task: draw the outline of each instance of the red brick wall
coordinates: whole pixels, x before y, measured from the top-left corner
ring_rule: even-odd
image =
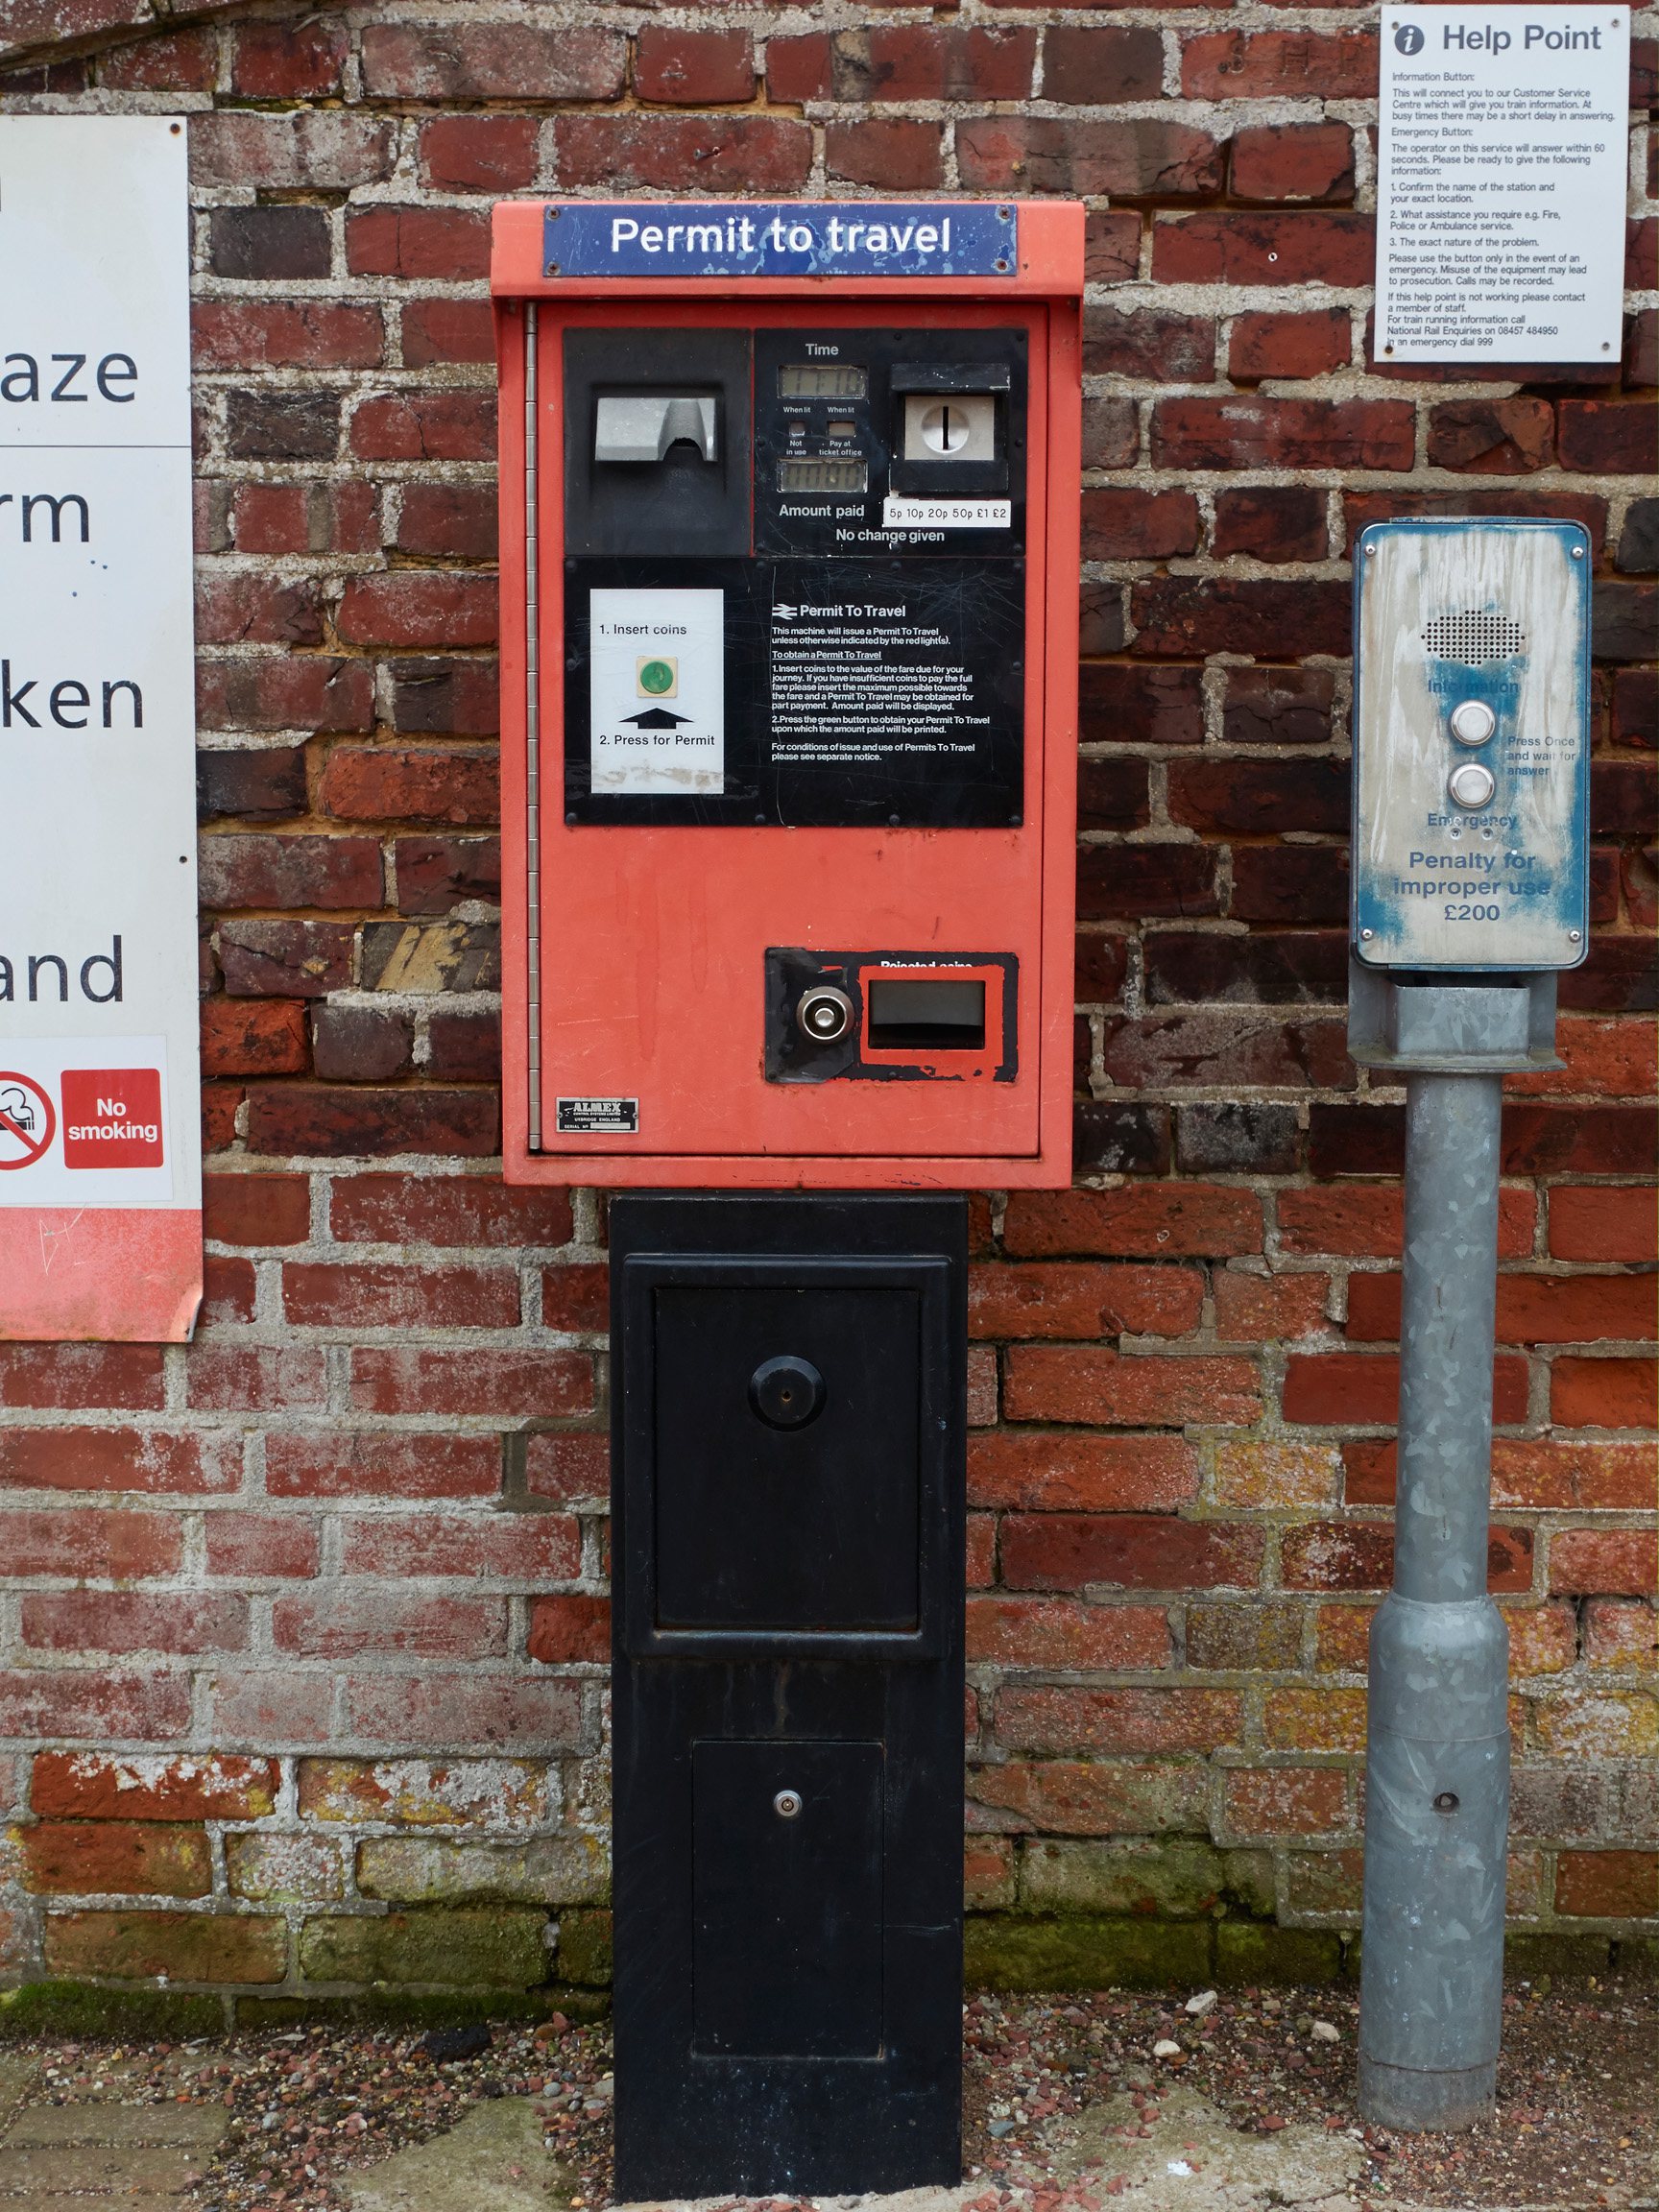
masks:
[[[979,1206],[974,1313],[969,1815],[975,1958],[989,1973],[1126,1971],[1125,1932],[1162,1918],[1151,1971],[1329,1970],[1356,1918],[1364,1628],[1388,1569],[1402,1104],[1343,1050],[1348,544],[1368,518],[1419,510],[1578,517],[1597,541],[1596,944],[1564,989],[1565,1073],[1509,1085],[1492,1574],[1514,1637],[1515,1921],[1591,1963],[1659,1920],[1652,1417],[1654,746],[1654,171],[1640,109],[1624,370],[1468,376],[1369,363],[1375,33],[1368,15],[1194,8],[884,10],[865,27],[713,4],[693,29],[633,7],[372,6],[167,23],[127,0],[26,0],[9,11],[4,107],[188,112],[195,193],[208,1312],[191,1348],[0,1347],[0,1503],[11,1571],[0,1674],[12,1978],[89,1974],[269,1994],[363,1984],[590,1983],[603,1976],[604,1250],[597,1198],[507,1191],[498,1179],[493,388],[483,279],[492,195],[549,191],[1080,193],[1091,213],[1075,1191]],[[1632,99],[1655,89],[1647,40]]]

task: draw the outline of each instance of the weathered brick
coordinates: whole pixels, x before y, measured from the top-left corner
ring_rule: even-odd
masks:
[[[371,98],[420,101],[481,101],[522,98],[528,86],[545,101],[613,99],[622,90],[626,45],[620,33],[593,27],[458,21],[440,27],[370,22],[361,36],[364,89]]]
[[[250,22],[236,26],[232,43],[231,84],[236,93],[248,99],[277,99],[325,97],[338,91],[350,44],[345,26],[325,16],[290,21]]]
[[[1195,667],[1153,667],[1132,662],[1085,662],[1080,669],[1080,713],[1084,741],[1166,746],[1200,744],[1204,735],[1202,671]]]
[[[200,878],[204,902],[219,910],[256,907],[344,908],[379,905],[382,886],[378,842],[370,838],[220,833],[200,841]]]
[[[996,1664],[1010,1668],[1102,1669],[1120,1668],[1154,1669],[1169,1663],[1169,1633],[1165,1614],[1159,1608],[1135,1606],[1097,1606],[1054,1599],[978,1597],[970,1599],[967,1612],[967,1656],[971,1664]]]
[[[1122,1514],[1009,1513],[1001,1524],[1000,1550],[1003,1580],[1010,1589],[1072,1590],[1094,1585],[1166,1590],[1252,1589],[1257,1585],[1264,1546],[1263,1531],[1244,1524],[1192,1522],[1165,1515]]]
[[[205,1830],[200,1827],[104,1819],[87,1822],[43,1821],[20,1832],[24,1887],[36,1893],[153,1895],[186,1898],[206,1896],[212,1887],[211,1857]]]
[[[208,228],[209,265],[217,276],[266,281],[325,277],[329,275],[332,250],[329,220],[326,211],[314,205],[277,204],[226,206],[211,211]]]
[[[1244,553],[1268,562],[1303,562],[1324,560],[1329,549],[1325,493],[1313,487],[1262,487],[1217,493],[1213,549],[1218,557]]]
[[[1020,1761],[972,1771],[969,1786],[972,1798],[1054,1835],[1107,1835],[1207,1831],[1207,1779],[1199,1766],[1164,1761],[1142,1765],[1116,1759],[1098,1762]]]
[[[1086,491],[1083,495],[1082,536],[1083,557],[1090,560],[1160,559],[1195,552],[1199,543],[1201,525],[1197,501],[1191,493],[1173,490],[1148,491],[1126,487]]]
[[[1558,405],[1558,453],[1563,468],[1615,475],[1635,474],[1650,478],[1659,467],[1659,430],[1650,402],[1564,398]]]
[[[220,661],[209,658],[198,662],[198,708],[203,722],[209,727],[263,731],[302,730],[342,732],[366,730],[373,725],[373,673],[365,662],[317,656],[274,660]],[[215,795],[210,811],[228,813],[302,811],[305,786],[303,751],[294,748],[276,753],[263,748],[244,754],[216,751],[199,756],[199,772],[208,792]],[[239,804],[246,793],[255,804]]]
[[[634,77],[636,91],[642,100],[682,106],[747,102],[754,96],[755,65],[752,42],[747,31],[689,31],[646,23],[640,30],[636,44]]]
[[[1142,915],[1178,916],[1214,914],[1218,909],[1215,855],[1198,844],[1087,845],[1078,853],[1077,909],[1081,919],[1094,920]]]
[[[1334,307],[1298,312],[1247,311],[1233,321],[1228,343],[1228,374],[1236,381],[1249,381],[1266,377],[1312,378],[1349,366],[1352,349],[1352,322],[1348,309]]]
[[[396,126],[388,121],[333,108],[298,108],[279,113],[228,111],[191,116],[188,132],[191,175],[197,186],[232,185],[286,190],[303,188],[344,190],[381,182],[390,175],[396,156]]]
[[[940,186],[944,177],[944,150],[940,127],[934,123],[897,118],[871,118],[828,124],[825,133],[826,164],[830,176],[870,186],[921,191]]]
[[[1084,121],[1056,117],[997,116],[968,118],[957,127],[957,156],[962,181],[978,190],[1005,187],[1011,178],[1021,192],[1107,195],[1118,200],[1207,197],[1219,189],[1223,171],[1223,152],[1207,131],[1161,117]]]
[[[1652,1596],[1659,1587],[1659,1538],[1649,1529],[1579,1529],[1557,1530],[1551,1537],[1550,1554],[1550,1586],[1551,1591],[1574,1595],[1591,1594],[1634,1597]]]
[[[691,116],[659,114],[563,115],[555,126],[560,178],[566,186],[602,185],[613,191],[680,189],[688,176],[695,176],[703,193],[798,193],[807,178],[812,158],[811,133],[804,124],[781,116],[728,113]]]
[[[435,483],[406,485],[401,494],[393,542],[399,552],[454,559],[495,560],[497,549],[497,506],[493,488],[482,485]]]
[[[1432,465],[1447,469],[1512,475],[1549,467],[1554,458],[1554,413],[1548,400],[1519,396],[1513,397],[1444,403],[1430,409],[1427,455]]]
[[[493,395],[470,390],[420,393],[406,389],[393,395],[368,397],[354,409],[349,431],[349,449],[360,458],[377,461],[489,461],[495,452],[495,407]],[[456,545],[443,549],[458,554],[471,549]]]
[[[1333,123],[1300,123],[1247,127],[1236,132],[1230,143],[1230,192],[1235,200],[1268,203],[1294,202],[1326,204],[1352,200],[1354,193],[1353,135],[1347,125]]]
[[[423,178],[440,191],[506,193],[523,189],[532,182],[538,168],[540,127],[537,117],[528,115],[444,115],[421,123],[417,155]]]
[[[406,301],[398,311],[401,349],[405,364],[411,367],[486,363],[494,359],[493,325],[488,301],[433,298]]]
[[[240,1914],[124,1911],[84,1911],[47,1915],[43,1950],[48,1971],[62,1976],[93,1975],[116,1980],[263,1985],[282,1981],[287,1970],[287,1931],[282,1919]]]
[[[222,1433],[151,1430],[76,1428],[51,1430],[10,1429],[0,1433],[0,1487],[167,1495],[204,1495],[235,1488],[240,1480],[240,1455],[234,1439]],[[101,1534],[113,1541],[138,1537],[124,1515],[116,1515],[96,1534],[96,1519],[88,1523],[88,1544],[95,1558]],[[157,1521],[140,1550],[163,1547],[173,1531],[171,1523]],[[86,1568],[66,1571],[91,1573],[154,1572],[150,1569]],[[50,1572],[44,1568],[25,1569],[9,1560],[10,1573]]]
[[[1659,1909],[1659,1853],[1647,1851],[1565,1852],[1557,1860],[1554,1902],[1557,1911],[1567,1915],[1627,1919],[1650,1918]]]
[[[0,1406],[10,1408],[58,1409],[158,1410],[165,1405],[164,1371],[160,1347],[120,1344],[13,1343],[0,1346]]]
[[[355,644],[409,648],[444,646],[462,647],[493,643],[496,635],[496,587],[494,578],[456,572],[408,570],[355,578],[349,583],[337,617],[341,637]]]
[[[1154,227],[1152,275],[1161,282],[1267,286],[1316,282],[1350,289],[1369,282],[1374,252],[1374,218],[1360,213],[1319,212],[1268,214],[1215,211],[1165,219]]]
[[[1242,1699],[1235,1693],[1217,1690],[1144,1689],[1099,1690],[1040,1687],[1002,1689],[996,1699],[996,1740],[1008,1748],[1063,1753],[1084,1750],[1115,1752],[1212,1750],[1236,1741],[1242,1724]]]
[[[1212,382],[1215,373],[1215,325],[1209,318],[1148,309],[1127,310],[1102,305],[1088,305],[1084,314],[1084,370],[1089,374],[1116,374],[1150,382]]]
[[[241,1598],[228,1595],[75,1591],[26,1595],[21,1601],[20,1622],[24,1645],[40,1649],[110,1653],[152,1651],[193,1654],[244,1649],[249,1638],[247,1608]]]
[[[1134,650],[1139,654],[1186,659],[1212,653],[1247,653],[1271,660],[1297,652],[1344,653],[1350,614],[1348,588],[1334,583],[1196,577],[1180,574],[1135,585],[1131,596],[1132,618],[1137,629]],[[1211,403],[1195,400],[1182,403],[1202,407]]]
[[[965,29],[924,22],[869,25],[836,32],[831,38],[831,75],[826,87],[839,101],[859,102],[1020,100],[1029,92],[1037,43],[1036,34],[1022,28],[976,26]],[[1049,97],[1067,99],[1068,94],[1050,92]]]
[[[376,204],[349,210],[346,218],[345,246],[347,268],[357,277],[467,279],[487,275],[489,251],[488,216],[466,209]]]
[[[1227,1773],[1225,1788],[1225,1817],[1228,1828],[1236,1834],[1250,1836],[1305,1835],[1340,1830],[1350,1826],[1346,1775],[1338,1767],[1236,1768]]]
[[[275,1760],[243,1758],[221,1753],[127,1756],[50,1750],[37,1753],[33,1764],[30,1796],[32,1810],[44,1820],[196,1822],[208,1819],[252,1820],[267,1817],[275,1811],[279,1776]]]
[[[1152,447],[1155,466],[1171,469],[1297,468],[1409,469],[1414,453],[1414,410],[1405,401],[1179,397],[1160,401],[1153,411]]]
[[[1311,33],[1298,29],[1247,32],[1222,31],[1202,33],[1184,41],[1182,60],[1182,89],[1190,98],[1229,101],[1241,98],[1363,99],[1374,97],[1378,87],[1377,34],[1372,30]]]
[[[228,370],[286,367],[308,369],[357,369],[377,367],[384,355],[384,327],[380,310],[373,304],[316,300],[286,301],[238,299],[196,301],[192,308],[193,355],[199,369]]]

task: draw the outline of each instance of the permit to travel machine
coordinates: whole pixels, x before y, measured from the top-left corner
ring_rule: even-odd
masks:
[[[965,1189],[1069,1183],[1075,801],[1082,209],[1070,204],[677,204],[530,202],[496,208],[493,275],[501,376],[506,1142],[510,1179],[597,1178],[612,1186]]]
[[[672,204],[541,201],[496,209],[493,275],[501,373],[506,1176],[610,1188],[617,2191],[626,2198],[846,2193],[955,2181],[960,2172],[967,1189],[1068,1185],[1070,1158],[1083,209],[1061,204]]]

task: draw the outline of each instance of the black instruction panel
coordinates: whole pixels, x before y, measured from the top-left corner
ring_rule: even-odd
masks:
[[[572,824],[998,827],[1020,822],[1023,776],[1026,335],[1019,328],[753,332],[749,358],[704,364],[676,350],[676,332],[634,332],[608,356],[586,350],[566,361],[566,485],[574,551],[565,563],[565,819]],[[675,558],[701,515],[727,557]],[[733,471],[751,478],[749,544],[740,545]]]

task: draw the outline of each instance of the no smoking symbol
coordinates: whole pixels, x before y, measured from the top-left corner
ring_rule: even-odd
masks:
[[[56,1115],[49,1094],[32,1079],[15,1071],[0,1070],[0,1171],[26,1168],[40,1159],[50,1148],[56,1130]]]

